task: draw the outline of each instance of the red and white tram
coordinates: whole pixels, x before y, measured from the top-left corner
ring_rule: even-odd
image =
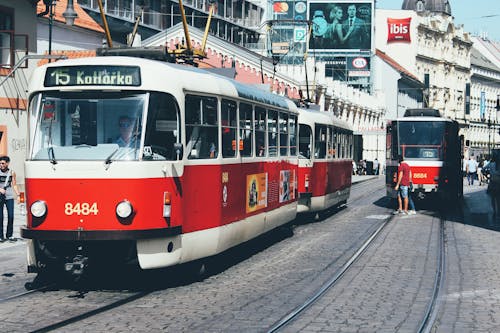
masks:
[[[29,151],[25,166],[27,207],[29,211],[27,225],[22,231],[22,237],[29,239],[28,270],[35,272],[47,267],[81,270],[82,266],[96,262],[137,261],[142,269],[165,267],[216,254],[294,219],[297,212],[297,157],[298,109],[292,101],[268,92],[190,67],[143,59],[111,56],[61,61],[37,68],[31,81],[29,111]]]
[[[403,156],[406,163],[410,166],[412,173],[413,191],[421,199],[434,194],[440,194],[444,199],[457,200],[463,195],[462,160],[461,140],[458,133],[458,123],[453,120],[441,117],[438,110],[432,109],[407,109],[404,117],[389,122],[387,126],[386,157],[386,187],[388,196],[396,197],[396,191],[394,191],[394,181],[398,166],[398,155]]]
[[[299,159],[298,182],[298,193],[299,197],[298,208],[298,213],[311,213],[323,211],[335,206],[346,203],[350,193],[352,170],[353,142],[353,131],[348,124],[337,119],[330,113],[301,109],[299,115]]]

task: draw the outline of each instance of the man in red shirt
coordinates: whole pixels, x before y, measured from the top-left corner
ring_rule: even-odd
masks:
[[[411,170],[408,164],[403,161],[403,156],[399,154],[398,159],[399,164],[398,169],[398,175],[397,182],[394,189],[398,192],[398,212],[402,212],[408,216],[408,211],[409,189],[412,175],[411,174]]]

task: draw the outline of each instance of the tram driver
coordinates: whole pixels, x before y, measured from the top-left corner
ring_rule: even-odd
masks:
[[[119,127],[120,135],[115,143],[116,143],[121,147],[138,147],[137,136],[134,132],[135,124],[135,120],[128,116],[121,116],[119,119]]]

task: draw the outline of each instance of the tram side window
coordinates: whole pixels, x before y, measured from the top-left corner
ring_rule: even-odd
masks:
[[[289,135],[289,131],[288,127],[289,123],[289,116],[287,113],[281,112],[279,114],[279,128],[280,136],[279,140],[280,148],[280,156],[287,156],[288,154],[289,142],[288,143]]]
[[[307,125],[303,125],[301,124],[299,128],[299,158],[306,158],[310,160],[311,156],[312,131],[311,129],[312,128]]]
[[[326,126],[324,125],[320,125],[316,124],[315,129],[315,158],[317,158],[322,159],[326,157],[326,147],[327,139]]]
[[[186,149],[188,152],[188,159],[201,159],[216,158],[219,152],[218,145],[217,101],[217,99],[213,97],[186,95],[185,103],[186,123]]]
[[[338,157],[340,158],[344,158],[344,134],[341,132],[339,132],[337,136],[338,144]]]
[[[349,153],[348,158],[353,158],[353,137],[352,133],[349,133],[348,136]]]
[[[223,99],[221,102],[221,116],[222,138],[222,154],[224,158],[232,157],[236,156],[237,147],[236,140],[236,134],[237,124],[236,115],[237,105],[235,101],[227,100]]]
[[[253,113],[252,106],[244,103],[240,103],[239,108],[240,125],[239,127],[240,129],[239,138],[242,142],[242,148],[240,145],[240,153],[242,157],[252,157],[253,139],[253,125],[252,121],[253,117]]]
[[[278,154],[278,113],[277,111],[269,110],[268,117],[268,140],[269,156],[277,156]]]
[[[174,98],[170,95],[163,93],[157,93],[153,92],[150,95],[148,116],[145,135],[145,140],[143,156],[143,160],[173,160],[182,159],[182,156],[177,156],[174,149],[174,144],[180,142],[179,108]]]
[[[327,151],[327,157],[330,158],[335,158],[335,137],[336,133],[335,132],[335,128],[331,126],[329,126],[328,128],[328,132]]]
[[[342,153],[342,158],[346,158],[347,156],[347,137],[345,133],[342,133],[341,137],[342,141],[342,150],[341,155]]]
[[[255,126],[256,153],[256,157],[262,157],[266,156],[266,109],[259,107],[255,107],[255,118],[254,122]]]
[[[292,156],[296,156],[297,154],[297,144],[296,140],[297,136],[297,120],[296,116],[292,115],[291,115],[289,119],[290,139],[290,155]]]

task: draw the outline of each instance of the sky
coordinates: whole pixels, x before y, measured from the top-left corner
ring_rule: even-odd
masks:
[[[500,42],[500,0],[449,0],[451,8],[451,13],[454,18],[454,24],[457,25],[464,24],[464,30],[475,35],[481,35],[481,33],[486,32],[489,39]],[[383,9],[400,9],[404,0],[376,0],[376,8]]]

